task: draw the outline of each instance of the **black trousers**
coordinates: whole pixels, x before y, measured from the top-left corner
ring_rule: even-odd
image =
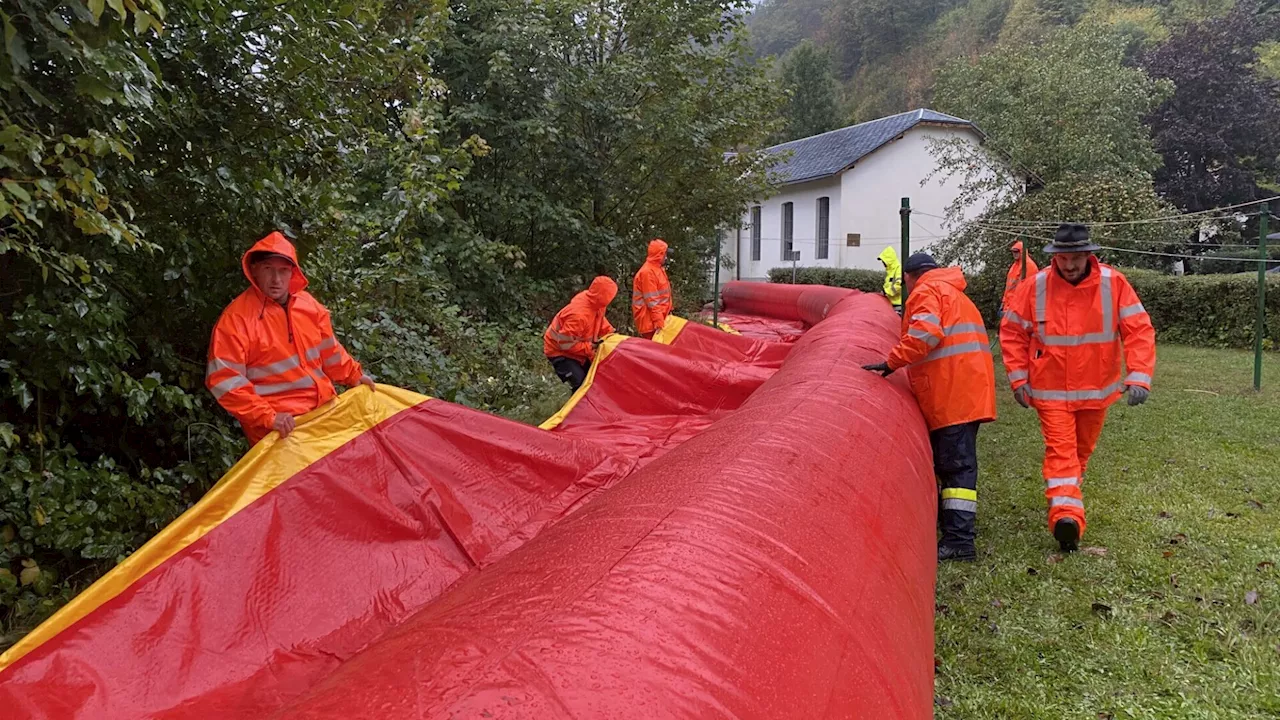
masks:
[[[566,357],[557,356],[548,358],[557,376],[564,382],[570,385],[573,391],[578,390],[585,380],[590,366],[590,362],[585,363]]]
[[[976,532],[976,525],[978,464],[976,450],[976,440],[980,424],[973,422],[940,428],[931,432],[930,436],[934,457],[934,469],[940,485],[939,498],[939,521],[941,532],[940,546],[973,549]]]

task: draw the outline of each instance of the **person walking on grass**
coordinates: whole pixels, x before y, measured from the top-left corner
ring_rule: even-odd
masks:
[[[1093,253],[1102,248],[1091,242],[1087,226],[1063,223],[1045,252],[1051,256],[1051,265],[1023,283],[1011,297],[1000,328],[1000,341],[1005,366],[1016,401],[1024,408],[1034,408],[1038,412],[1045,448],[1043,467],[1050,530],[1064,552],[1076,551],[1086,528],[1082,486],[1088,463],[1098,441],[1110,406],[1126,392],[1129,406],[1142,405],[1149,397],[1156,361],[1156,335],[1149,316],[1128,280],[1117,270],[1100,262]]]

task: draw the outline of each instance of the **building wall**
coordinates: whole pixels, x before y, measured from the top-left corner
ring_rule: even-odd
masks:
[[[762,211],[760,261],[753,261],[752,255],[751,208],[744,214],[742,235],[737,253],[743,279],[765,279],[772,267],[791,266],[791,262],[783,260],[783,204],[789,202],[794,203],[793,227],[793,249],[800,252],[799,266],[837,267],[840,249],[844,236],[841,226],[842,184],[840,178],[834,177],[806,183],[785,186],[779,194],[760,204]],[[818,203],[820,197],[830,197],[830,246],[827,260],[816,260]]]
[[[743,216],[744,227],[737,254],[743,279],[766,279],[771,268],[792,265],[782,260],[781,235],[782,203],[795,202],[795,247],[801,251],[799,266],[815,266],[880,269],[877,257],[885,247],[900,247],[900,205],[902,197],[910,197],[913,210],[911,221],[912,252],[926,250],[945,234],[941,218],[959,193],[958,179],[936,177],[924,183],[937,166],[929,147],[929,140],[959,137],[976,143],[979,137],[970,130],[918,125],[896,141],[878,149],[840,177],[781,187],[779,194],[762,203],[762,249],[760,262],[751,262],[750,207]],[[832,197],[830,255],[828,260],[814,260],[817,197],[825,195]],[[968,209],[968,217],[977,217],[985,207],[985,203],[978,203]],[[846,246],[849,232],[861,235],[859,247]]]

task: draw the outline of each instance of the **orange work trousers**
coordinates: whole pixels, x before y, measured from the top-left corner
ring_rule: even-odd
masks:
[[[1046,484],[1045,494],[1048,502],[1048,517],[1050,532],[1058,520],[1071,517],[1078,523],[1082,537],[1086,526],[1082,485],[1088,462],[1098,442],[1108,412],[1104,409],[1071,411],[1050,409],[1038,409],[1045,449],[1043,473]]]

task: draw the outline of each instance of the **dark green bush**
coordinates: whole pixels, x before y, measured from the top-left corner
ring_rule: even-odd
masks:
[[[1148,270],[1126,268],[1121,270],[1129,279],[1151,316],[1161,341],[1206,347],[1222,347],[1253,348],[1257,297],[1257,273],[1225,275],[1171,276]],[[820,284],[876,292],[883,277],[881,272],[857,269],[799,268],[795,281],[800,284]],[[989,328],[994,327],[1004,286],[1004,273],[987,272],[968,276],[968,294],[982,312]],[[1280,278],[1273,273],[1268,280],[1267,303],[1268,326],[1264,342],[1269,350],[1280,347]],[[770,273],[772,282],[791,282],[791,269],[777,269]]]
[[[1222,249],[1205,253],[1195,260],[1189,261],[1190,271],[1199,274],[1227,274],[1257,272],[1257,262],[1223,259],[1224,258],[1243,258],[1256,257],[1258,253],[1258,247],[1236,247]],[[1270,245],[1268,249],[1268,257],[1274,260],[1280,260],[1280,246]]]

